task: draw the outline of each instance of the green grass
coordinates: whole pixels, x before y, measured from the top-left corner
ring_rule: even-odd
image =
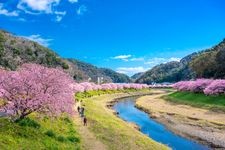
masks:
[[[175,92],[166,96],[164,96],[164,99],[175,103],[190,105],[196,107],[204,108],[216,111],[221,111],[225,112],[225,97],[224,95],[216,96],[207,96],[202,93],[183,92],[182,92]]]
[[[122,89],[120,90],[97,90],[82,92],[77,93],[75,96],[78,101],[79,101],[85,98],[89,98],[94,96],[98,96],[106,94],[110,94],[121,93],[127,93],[138,92],[138,91],[140,92],[149,91],[149,89],[138,89],[140,90],[134,89]]]
[[[57,119],[41,118],[33,115],[28,118],[19,121],[21,122],[14,123],[5,118],[0,118],[0,149],[9,150],[15,149],[26,150],[26,149],[33,150],[41,149],[60,150],[80,149],[80,139],[79,135],[76,131],[76,127],[70,119],[66,117],[62,117]]]
[[[113,114],[105,105],[119,94],[112,94],[110,95],[106,95],[95,97],[82,99],[82,102],[85,107],[86,112],[85,113],[88,119],[88,128],[94,133],[97,138],[98,139],[104,143],[110,150],[121,150],[119,149],[128,150],[137,150],[135,149],[143,150],[143,149],[147,150],[152,149],[157,150],[161,150],[168,149],[167,147],[154,141],[141,133],[132,127],[128,125],[129,124],[114,115]]]

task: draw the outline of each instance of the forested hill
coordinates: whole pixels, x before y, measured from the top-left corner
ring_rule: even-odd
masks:
[[[126,75],[124,74],[118,73],[110,69],[104,68],[99,68],[91,64],[87,63],[74,59],[67,59],[70,64],[71,62],[73,67],[76,66],[78,70],[79,70],[84,73],[86,73],[84,74],[93,80],[96,81],[98,77],[103,77],[104,82],[108,82],[123,83],[127,83],[131,82],[130,78]],[[74,77],[78,80],[80,80],[79,77]]]
[[[137,79],[141,77],[144,73],[145,72],[141,72],[137,73],[132,76],[131,75],[131,79],[135,81]]]
[[[199,54],[191,61],[190,66],[196,73],[197,77],[200,78],[223,78],[224,80],[225,76],[225,38],[221,43],[210,49]]]
[[[73,59],[63,59],[57,54],[53,51],[33,41],[31,41],[21,37],[15,36],[10,33],[6,31],[0,30],[0,66],[7,69],[14,70],[19,66],[24,63],[35,63],[50,67],[61,67],[72,76],[75,80],[80,81],[84,81],[90,79],[95,82],[98,76],[103,78],[105,82],[130,82],[129,77],[123,74],[118,73],[112,70],[107,69],[99,68],[90,64]]]
[[[146,83],[150,84],[154,82],[160,83],[165,82],[176,82],[182,80],[188,80],[196,78],[225,78],[225,40],[222,41],[222,42],[212,48],[201,51],[200,52],[191,54],[185,57],[178,62],[169,62],[165,64],[161,64],[154,67],[146,72],[135,81],[138,83]]]

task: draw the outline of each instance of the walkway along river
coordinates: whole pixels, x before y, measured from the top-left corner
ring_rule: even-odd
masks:
[[[164,144],[169,146],[170,147],[174,150],[208,150],[209,148],[196,142],[179,136],[175,134],[170,131],[163,125],[150,118],[148,114],[140,110],[135,107],[135,101],[137,97],[131,97],[127,98],[124,98],[114,105],[113,109],[120,114],[117,115],[124,120],[130,122],[137,124],[140,128],[140,131],[156,141]]]

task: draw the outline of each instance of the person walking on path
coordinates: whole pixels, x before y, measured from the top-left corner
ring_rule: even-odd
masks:
[[[86,116],[84,116],[83,121],[84,126],[87,126],[87,120]]]
[[[80,106],[78,106],[77,109],[78,113],[80,113]]]
[[[84,117],[84,107],[81,107],[80,112],[80,116],[83,117]]]

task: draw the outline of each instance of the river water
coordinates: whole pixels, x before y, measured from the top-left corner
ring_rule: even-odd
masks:
[[[209,148],[203,145],[191,140],[182,137],[175,134],[170,131],[163,125],[150,118],[148,114],[140,110],[135,107],[135,101],[137,97],[128,97],[130,98],[126,98],[122,99],[117,103],[113,107],[115,111],[119,113],[119,117],[126,121],[131,122],[136,124],[140,127],[140,131],[156,141],[164,144],[170,147],[174,150],[209,150]]]

